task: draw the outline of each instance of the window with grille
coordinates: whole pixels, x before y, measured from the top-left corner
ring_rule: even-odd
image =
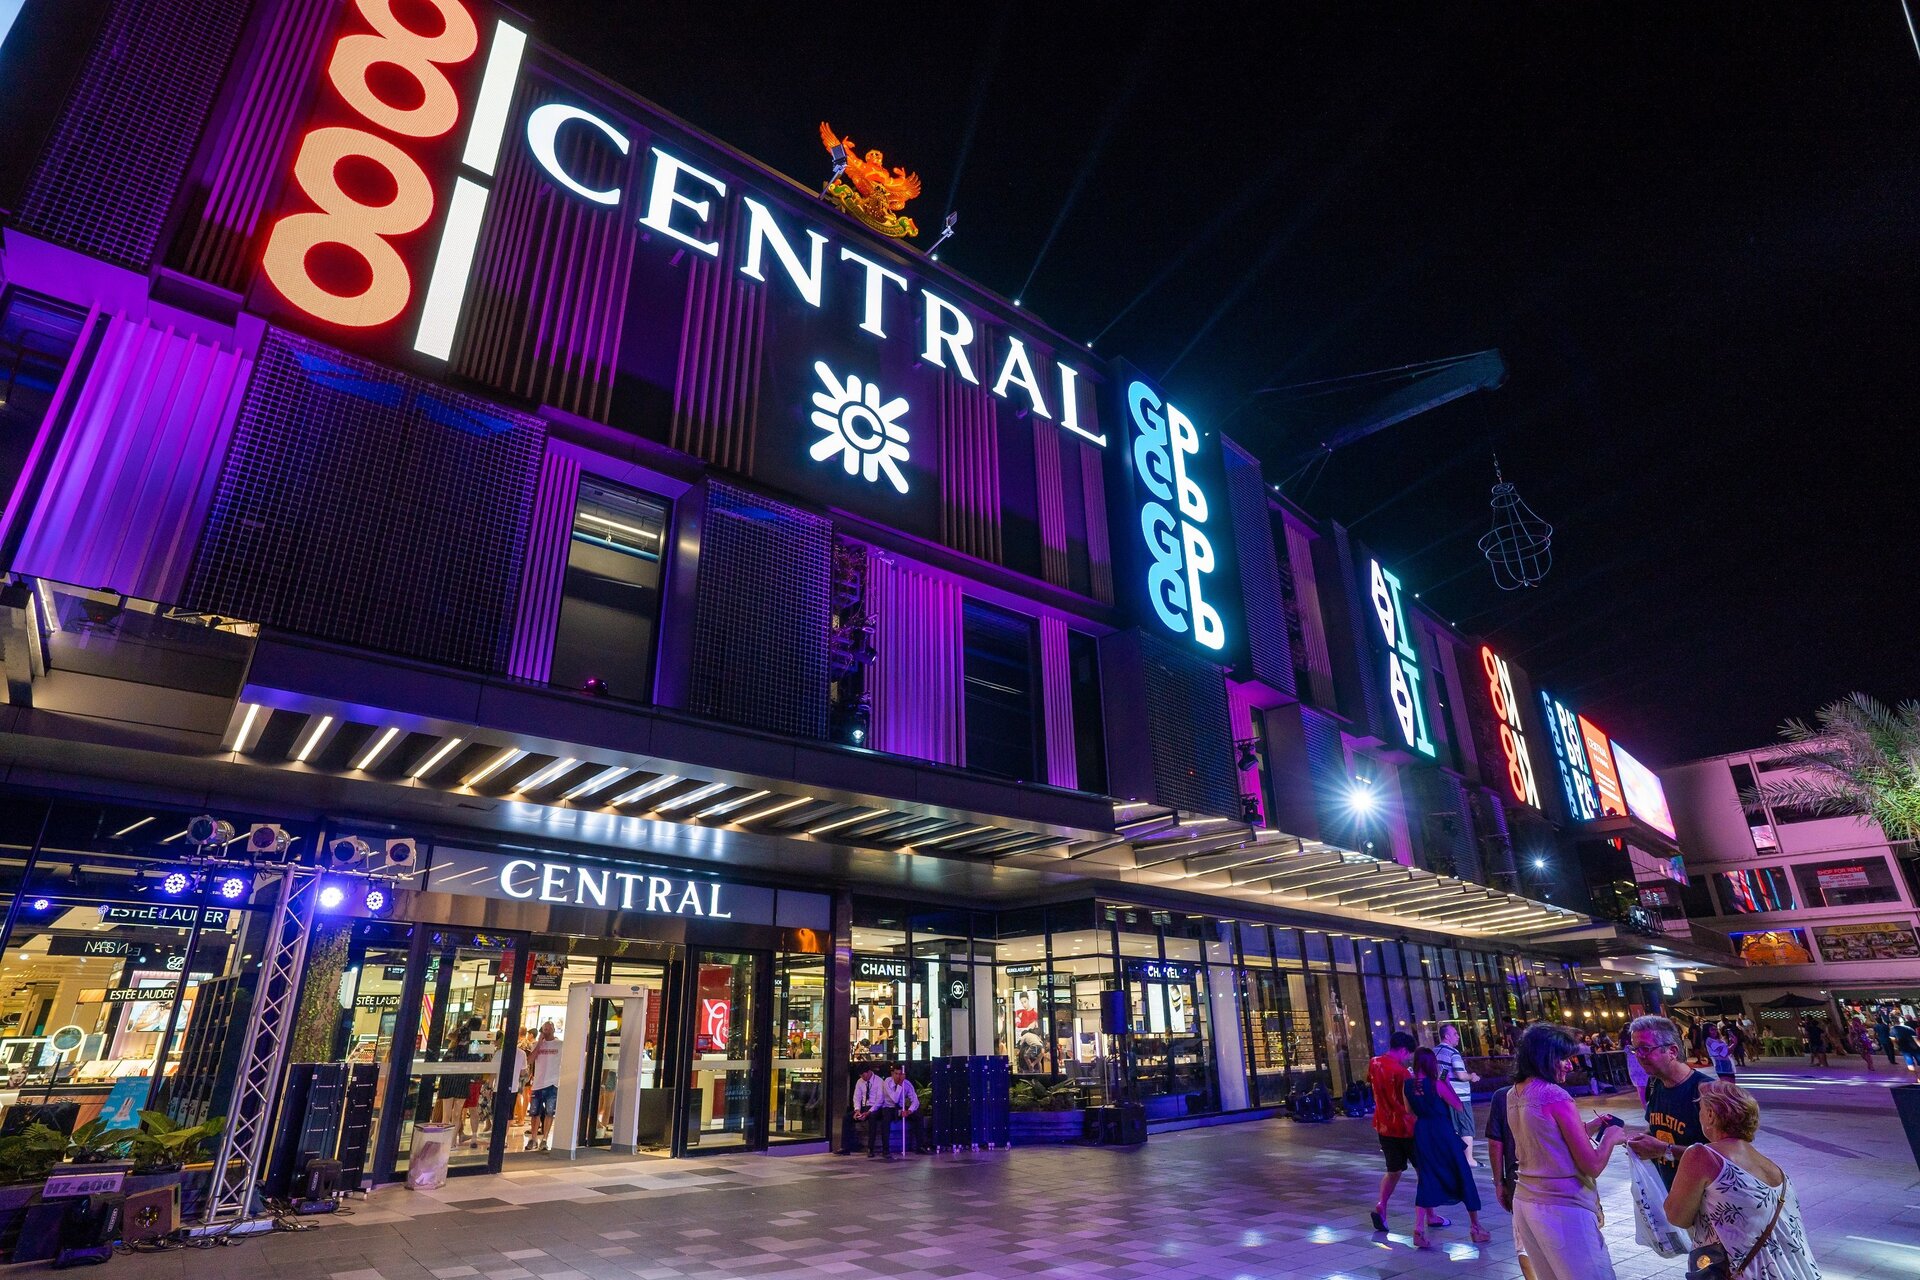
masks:
[[[645,701],[651,697],[668,507],[635,491],[582,477],[570,539],[549,680],[562,687],[581,688],[596,679],[612,697]]]

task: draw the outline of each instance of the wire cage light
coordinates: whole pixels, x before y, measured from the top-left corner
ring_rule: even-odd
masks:
[[[1496,585],[1504,592],[1538,585],[1550,570],[1552,563],[1551,547],[1553,527],[1529,508],[1512,483],[1505,481],[1496,456],[1495,461],[1496,483],[1491,490],[1492,528],[1477,543],[1490,565]]]

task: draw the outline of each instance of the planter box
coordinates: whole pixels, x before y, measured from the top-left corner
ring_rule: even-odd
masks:
[[[0,1258],[10,1259],[18,1240],[30,1206],[38,1201],[42,1181],[0,1186]]]
[[[1150,1122],[1183,1117],[1188,1114],[1188,1100],[1185,1094],[1151,1096],[1144,1101],[1146,1119]]]
[[[1009,1143],[1014,1146],[1061,1144],[1081,1141],[1085,1124],[1085,1111],[1080,1109],[1057,1111],[1009,1111]]]

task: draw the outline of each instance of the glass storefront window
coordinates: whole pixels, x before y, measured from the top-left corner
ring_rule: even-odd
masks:
[[[688,1106],[687,1144],[705,1149],[751,1145],[756,1137],[751,1132],[756,1017],[755,994],[764,958],[758,954],[699,951],[691,967],[695,982]]]
[[[996,1052],[1008,1057],[1014,1075],[1051,1075],[1051,1029],[1046,1022],[1047,942],[1044,911],[1037,909],[1001,913],[996,951],[997,966],[994,991]]]
[[[775,985],[776,1025],[770,1141],[817,1139],[827,1136],[823,1070],[826,1024],[826,956],[789,953],[781,956]]]
[[[1241,921],[1239,925],[1239,940],[1242,951],[1250,964],[1257,957],[1269,957],[1273,955],[1272,934],[1267,925]]]

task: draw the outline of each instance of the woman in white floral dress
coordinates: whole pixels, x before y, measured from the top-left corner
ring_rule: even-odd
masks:
[[[1727,1081],[1703,1085],[1699,1092],[1701,1126],[1707,1142],[1686,1147],[1664,1208],[1671,1224],[1690,1230],[1696,1246],[1718,1242],[1741,1280],[1820,1280],[1820,1271],[1810,1250],[1795,1191],[1783,1170],[1753,1145],[1760,1118],[1758,1103],[1743,1089]]]

